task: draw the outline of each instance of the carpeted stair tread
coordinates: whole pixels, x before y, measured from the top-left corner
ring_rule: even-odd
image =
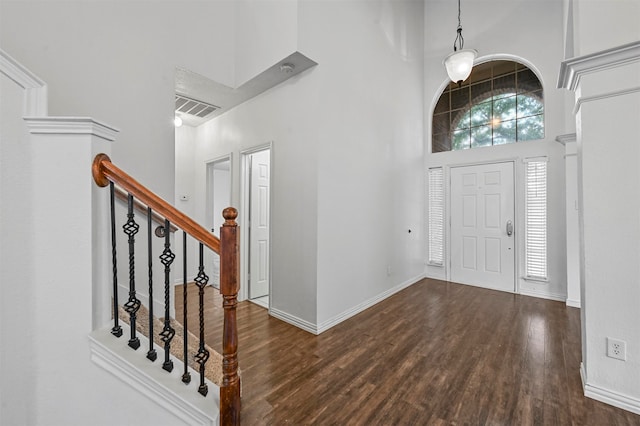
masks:
[[[205,349],[209,351],[210,356],[205,365],[205,377],[220,387],[223,379],[222,368],[223,357],[205,343]],[[184,342],[183,335],[184,329],[182,325],[171,317],[170,324],[175,331],[175,335],[171,342],[170,351],[171,355],[184,362]],[[136,331],[149,338],[149,312],[145,306],[141,306],[137,313],[136,320]],[[199,372],[199,364],[196,363],[194,357],[197,354],[199,345],[197,337],[187,330],[188,344],[188,366]],[[154,316],[153,326],[155,347],[159,359],[163,358],[164,345],[159,334],[162,330],[164,326],[164,321]],[[129,315],[120,305],[119,310],[119,318],[129,325]]]

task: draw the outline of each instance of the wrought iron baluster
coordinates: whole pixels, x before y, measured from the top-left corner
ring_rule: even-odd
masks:
[[[149,350],[147,353],[147,358],[154,362],[157,358],[157,354],[154,348],[154,331],[153,327],[154,323],[153,308],[154,303],[153,296],[153,277],[152,268],[153,264],[152,260],[152,209],[148,207],[147,212],[148,250],[148,269],[149,287],[148,291],[149,299],[149,310],[148,308],[149,316]]]
[[[128,343],[130,347],[137,350],[140,345],[139,339],[136,335],[136,326],[137,312],[140,307],[140,300],[136,299],[135,278],[135,236],[139,229],[139,225],[134,221],[133,204],[133,197],[130,193],[128,196],[128,206],[127,221],[123,227],[124,232],[128,235],[129,255],[129,298],[124,307],[125,311],[130,314],[130,322],[131,336]]]
[[[112,334],[117,337],[121,337],[123,333],[122,329],[119,324],[118,305],[118,290],[117,273],[116,238],[115,209],[115,201],[114,196],[115,190],[113,182],[109,182],[110,188],[110,205],[111,227],[112,251],[113,286],[113,315],[114,325],[111,331]]]
[[[188,344],[187,309],[187,236],[186,232],[183,232],[183,327],[184,367],[184,372],[182,376],[182,381],[185,383],[190,383],[191,379],[191,375],[188,371]]]
[[[173,363],[170,357],[170,344],[175,334],[175,330],[171,327],[170,318],[170,267],[176,255],[170,250],[170,221],[165,219],[165,239],[164,250],[160,257],[161,263],[165,266],[164,271],[165,277],[164,281],[165,299],[164,298],[165,309],[164,326],[160,335],[164,345],[165,359],[162,367],[167,371],[171,372],[173,368]]]
[[[199,288],[199,348],[198,352],[195,356],[195,361],[199,364],[200,382],[198,392],[204,396],[206,396],[208,392],[208,387],[205,383],[205,365],[210,355],[209,351],[205,348],[204,327],[204,287],[207,285],[209,278],[204,272],[203,249],[204,245],[200,242],[199,249],[199,271],[195,280],[196,283]]]

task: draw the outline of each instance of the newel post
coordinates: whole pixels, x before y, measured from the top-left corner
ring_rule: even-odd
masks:
[[[220,425],[240,425],[240,379],[238,375],[238,369],[237,346],[238,342],[236,316],[237,298],[239,287],[239,229],[235,220],[238,214],[236,208],[228,207],[223,211],[224,223],[220,229],[220,289],[223,296],[224,319],[223,332],[223,382],[220,391]]]

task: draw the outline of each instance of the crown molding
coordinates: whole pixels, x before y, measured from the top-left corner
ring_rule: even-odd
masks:
[[[4,50],[0,49],[0,73],[5,75],[25,91],[24,115],[29,115],[46,116],[48,108],[48,89],[46,83],[9,55]]]
[[[581,77],[586,74],[600,71],[621,66],[633,62],[640,61],[640,41],[638,41],[598,52],[565,60],[561,64],[558,80],[557,87],[575,91],[579,85]]]
[[[27,125],[31,134],[68,135],[86,135],[95,136],[110,141],[115,140],[119,130],[106,124],[87,117],[25,117],[24,119],[27,123]]]

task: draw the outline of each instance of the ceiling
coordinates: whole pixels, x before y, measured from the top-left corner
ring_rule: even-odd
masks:
[[[300,73],[318,64],[299,52],[295,52],[272,66],[237,88],[230,87],[216,82],[196,73],[180,68],[176,70],[175,90],[176,94],[176,115],[182,119],[184,124],[196,127],[230,110],[234,107],[246,101]],[[191,115],[187,110],[197,113]]]

